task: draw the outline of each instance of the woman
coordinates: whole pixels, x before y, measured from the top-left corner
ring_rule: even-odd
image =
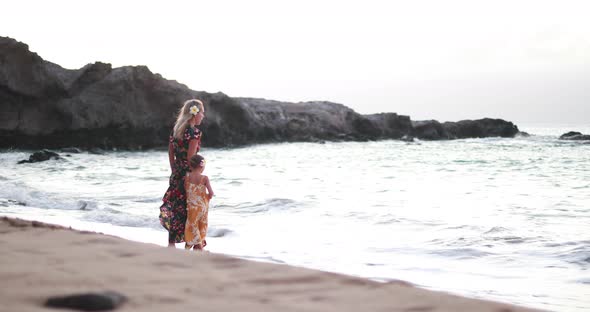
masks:
[[[196,127],[202,123],[204,116],[204,104],[199,100],[193,99],[185,102],[180,110],[171,135],[169,139],[169,159],[171,171],[172,171],[169,182],[169,187],[163,198],[163,203],[160,209],[160,224],[169,231],[168,240],[168,247],[175,247],[175,243],[180,243],[184,241],[185,222],[187,217],[186,204],[186,193],[184,185],[184,178],[189,170],[189,159],[199,151],[201,142],[202,132]]]

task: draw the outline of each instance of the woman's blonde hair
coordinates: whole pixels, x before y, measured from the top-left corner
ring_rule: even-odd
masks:
[[[185,101],[178,114],[178,116],[174,126],[173,135],[176,139],[181,139],[188,125],[188,121],[194,116],[190,112],[192,106],[197,106],[201,113],[204,109],[204,104],[200,100],[196,99],[193,99]]]

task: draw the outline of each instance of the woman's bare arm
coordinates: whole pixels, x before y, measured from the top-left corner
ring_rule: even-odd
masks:
[[[187,160],[191,160],[189,159],[198,152],[199,143],[197,139],[193,139],[189,141],[189,146],[187,156]]]

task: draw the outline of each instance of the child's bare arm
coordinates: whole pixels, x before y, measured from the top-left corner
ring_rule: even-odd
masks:
[[[208,177],[206,177],[205,182],[206,182],[206,186],[208,193],[209,199],[210,199],[214,196],[214,192],[213,191]]]

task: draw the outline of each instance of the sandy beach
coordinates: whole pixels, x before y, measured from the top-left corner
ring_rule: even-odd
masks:
[[[128,241],[120,238],[91,232],[83,232],[49,224],[3,217],[0,221],[0,270],[2,311],[47,311],[43,304],[48,297],[95,291],[118,291],[130,299],[117,310],[129,311],[318,311],[530,311],[534,310],[506,304],[460,297],[454,295],[417,288],[406,282],[381,283],[359,278],[284,265],[249,261],[218,254],[169,249],[154,245]]]

